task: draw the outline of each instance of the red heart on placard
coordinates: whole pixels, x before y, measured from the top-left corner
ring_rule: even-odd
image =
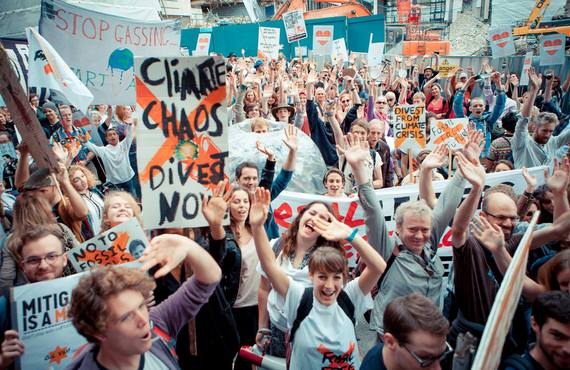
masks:
[[[527,65],[531,64],[531,60],[529,59],[528,59],[524,61],[524,64]]]
[[[327,30],[323,31],[318,30],[316,33],[317,42],[321,45],[323,45],[327,44],[330,40],[331,32]]]
[[[199,41],[201,43],[206,43],[208,42],[208,38],[200,38]]]
[[[499,34],[496,34],[492,35],[492,40],[497,43],[495,44],[499,47],[503,48],[508,42],[508,40],[502,41],[500,40],[506,39],[509,37],[509,33],[505,31]]]
[[[545,50],[549,55],[553,55],[557,53],[559,51],[559,47],[563,44],[561,39],[555,39],[553,40],[545,40],[543,45],[544,45]]]

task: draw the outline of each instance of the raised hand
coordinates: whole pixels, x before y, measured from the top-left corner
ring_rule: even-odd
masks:
[[[477,130],[471,130],[468,134],[468,140],[462,150],[463,154],[467,159],[473,163],[478,163],[481,152],[484,147],[485,142],[485,138],[482,132]]]
[[[212,197],[204,196],[202,200],[202,212],[208,223],[211,227],[215,225],[217,226],[222,224],[223,219],[227,211],[227,203],[231,196],[231,192],[227,190],[228,180],[226,179],[217,184],[216,188],[214,190]]]
[[[472,186],[481,189],[484,187],[486,173],[484,167],[478,162],[475,164],[471,162],[460,152],[455,155],[458,161],[458,168],[462,175]]]
[[[185,260],[191,248],[202,248],[197,243],[186,237],[174,234],[163,234],[152,239],[148,248],[146,248],[142,257],[138,260],[143,263],[141,270],[146,271],[157,265],[163,266],[154,274],[155,279],[161,277],[167,274]]]
[[[496,252],[503,248],[504,248],[504,235],[501,228],[497,225],[493,225],[486,220],[485,218],[481,217],[475,217],[471,223],[471,232],[474,237],[487,249],[492,253]]]
[[[266,220],[269,211],[269,207],[271,200],[271,196],[270,191],[260,187],[255,191],[250,208],[249,218],[249,222],[252,227],[262,227]]]
[[[70,158],[70,152],[58,142],[54,141],[52,148],[53,151],[56,157],[58,162],[63,163],[67,163],[67,162]]]
[[[315,83],[317,80],[317,74],[315,70],[311,70],[308,75],[307,78],[307,83]]]
[[[345,224],[339,221],[329,212],[327,212],[326,219],[321,217],[314,217],[313,220],[315,229],[321,236],[330,241],[339,241],[347,239],[352,233],[352,228]]]
[[[422,168],[431,170],[442,167],[445,163],[445,161],[449,154],[449,150],[446,144],[440,144],[427,156],[421,164]]]
[[[536,189],[537,183],[537,178],[534,176],[530,175],[526,167],[523,167],[521,172],[523,177],[524,178],[527,185],[526,190],[527,192],[532,193]],[[545,178],[547,178],[548,174],[548,169],[546,169],[545,172]]]
[[[345,144],[343,148],[338,145],[336,147],[340,154],[344,156],[347,161],[351,166],[351,167],[356,166],[360,163],[366,161],[370,156],[370,151],[368,143],[366,141],[362,141],[356,136],[349,133],[344,137]]]
[[[547,168],[544,172],[545,177],[545,181],[550,191],[558,194],[562,194],[566,192],[570,181],[570,159],[566,156],[560,164],[557,159],[554,159],[554,167],[553,172],[551,176],[550,176]]]
[[[262,143],[260,141],[256,141],[256,147],[258,151],[265,155],[266,155],[267,159],[271,161],[274,161],[274,153],[270,150]]]
[[[529,90],[538,91],[542,83],[542,77],[538,75],[533,67],[532,67],[528,69],[529,79]]]
[[[282,140],[285,145],[292,151],[297,151],[298,147],[298,140],[297,129],[295,126],[291,125],[287,125],[284,131],[285,131],[285,139]]]

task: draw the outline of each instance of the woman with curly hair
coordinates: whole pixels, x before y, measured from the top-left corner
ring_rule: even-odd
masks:
[[[93,174],[87,167],[80,165],[72,165],[68,171],[71,184],[79,194],[88,209],[88,213],[86,225],[90,230],[92,238],[100,232],[103,212],[103,195],[96,187],[96,182]]]

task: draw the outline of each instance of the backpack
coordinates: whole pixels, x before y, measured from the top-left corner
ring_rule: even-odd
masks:
[[[287,370],[289,368],[293,345],[294,337],[303,320],[308,316],[313,307],[313,287],[307,287],[304,292],[297,310],[296,318],[286,338],[286,358]],[[347,293],[342,289],[337,299],[338,304],[347,317],[348,316],[353,324],[354,325],[356,321],[355,314],[355,307]]]

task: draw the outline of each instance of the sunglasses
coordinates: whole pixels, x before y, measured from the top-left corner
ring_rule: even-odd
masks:
[[[437,361],[439,361],[447,356],[454,351],[453,350],[453,349],[447,341],[446,344],[446,350],[440,354],[436,356],[423,359],[414,352],[407,348],[405,344],[402,345],[410,354],[417,362],[421,368],[426,368],[430,366]]]

